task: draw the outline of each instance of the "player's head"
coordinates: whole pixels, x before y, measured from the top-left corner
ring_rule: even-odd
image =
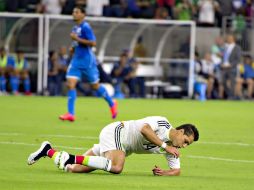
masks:
[[[175,138],[172,139],[172,145],[180,148],[184,148],[191,144],[194,141],[198,141],[199,137],[199,133],[197,129],[194,125],[190,124],[184,124],[177,127],[176,128],[176,133]]]
[[[76,22],[80,21],[84,19],[86,13],[85,10],[83,6],[76,6],[73,10],[72,14],[74,22],[75,21]]]
[[[229,33],[230,34],[227,34],[226,38],[226,42],[229,44],[235,43],[235,36],[233,34]]]

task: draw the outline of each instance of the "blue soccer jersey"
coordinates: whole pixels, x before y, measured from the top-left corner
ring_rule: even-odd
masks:
[[[81,79],[82,75],[84,75],[90,84],[91,83],[95,83],[99,81],[99,74],[96,63],[96,58],[92,50],[91,46],[89,46],[76,42],[78,41],[73,41],[73,47],[75,48],[73,57],[68,68],[67,73],[67,78],[74,78]],[[72,32],[74,32],[80,38],[85,39],[91,41],[96,41],[96,38],[90,26],[87,22],[84,21],[79,25],[74,26]]]
[[[95,57],[91,47],[77,42],[78,41],[73,41],[73,44],[72,44],[75,49],[74,55],[73,58],[75,61],[76,62],[72,62],[73,66],[77,65],[80,68],[86,68],[91,66],[91,64],[95,64],[96,63],[94,60]],[[85,39],[91,41],[96,41],[96,38],[94,34],[90,25],[85,21],[84,21],[79,25],[77,25],[73,27],[72,32],[74,32],[80,38]]]

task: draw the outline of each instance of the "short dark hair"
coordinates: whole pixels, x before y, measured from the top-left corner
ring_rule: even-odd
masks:
[[[184,129],[184,134],[188,136],[189,136],[193,135],[194,137],[194,141],[198,141],[199,137],[199,133],[197,129],[194,125],[190,124],[185,124],[181,125],[177,127],[176,126],[176,130]]]
[[[86,14],[86,11],[84,6],[78,5],[74,7],[74,9],[78,9],[84,14]]]

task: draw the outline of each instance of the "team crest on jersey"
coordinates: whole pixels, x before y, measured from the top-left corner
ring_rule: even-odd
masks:
[[[81,28],[79,26],[76,31],[77,35],[80,36],[81,34]]]

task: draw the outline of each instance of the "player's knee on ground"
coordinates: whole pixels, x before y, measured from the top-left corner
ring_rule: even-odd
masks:
[[[116,165],[112,165],[112,166],[110,171],[115,174],[120,174],[122,172],[123,168],[122,166]]]

